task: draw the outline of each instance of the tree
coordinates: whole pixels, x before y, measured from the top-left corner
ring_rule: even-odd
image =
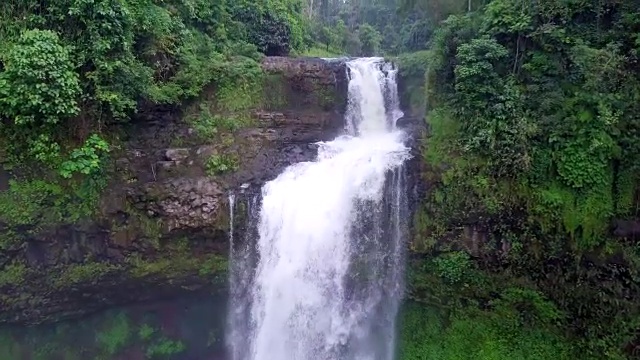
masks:
[[[368,24],[361,24],[359,30],[358,35],[361,45],[361,55],[366,56],[371,56],[377,54],[379,51],[380,44],[382,39],[380,33],[374,28]]]
[[[15,125],[40,124],[54,124],[69,116],[76,115],[79,111],[77,104],[77,99],[80,94],[79,79],[78,74],[74,71],[68,48],[62,45],[58,36],[55,32],[46,30],[26,30],[20,37],[17,42],[9,51],[3,59],[5,69],[0,75],[0,114],[14,120]]]
[[[62,45],[58,36],[55,32],[47,30],[27,30],[21,34],[16,43],[3,58],[5,70],[0,73],[0,115],[12,120],[14,126],[9,128],[10,135],[16,142],[12,145],[16,151],[25,150],[41,162],[50,162],[58,157],[59,145],[54,141],[55,125],[79,113],[77,101],[81,93],[78,74],[74,71],[68,48]]]

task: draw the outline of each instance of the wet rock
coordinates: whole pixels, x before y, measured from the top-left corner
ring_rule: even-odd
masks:
[[[208,214],[219,211],[224,197],[224,189],[212,179],[207,177],[199,178],[179,178],[161,183],[149,184],[143,191],[141,201],[143,210],[161,218],[168,226],[168,230],[202,227],[216,225],[216,219]]]
[[[4,191],[9,189],[9,181],[11,177],[8,171],[4,170],[4,169],[1,165],[0,168],[0,191]]]
[[[171,161],[181,161],[187,159],[189,156],[189,149],[187,148],[177,148],[173,149],[167,149],[165,152],[165,159]]]
[[[209,145],[205,145],[198,147],[195,154],[204,159],[208,158],[216,152],[215,146]]]
[[[416,126],[420,126],[423,119],[417,116],[404,116],[402,117],[396,121],[396,126],[399,128],[411,128]]]
[[[125,260],[125,257],[123,253],[117,249],[112,248],[108,248],[110,249],[107,249],[107,254],[108,258],[112,259],[119,262]]]
[[[344,61],[328,62],[318,58],[299,58],[277,57],[265,57],[262,62],[262,68],[268,73],[277,73],[289,77],[295,77],[315,80],[322,84],[329,85],[338,85],[344,76],[346,81],[346,66]]]
[[[168,169],[176,166],[180,163],[176,161],[158,161],[157,163],[156,161],[156,166],[160,168]]]
[[[618,219],[614,221],[614,236],[618,237],[627,238],[635,238],[640,236],[640,221],[630,220],[626,220]]]

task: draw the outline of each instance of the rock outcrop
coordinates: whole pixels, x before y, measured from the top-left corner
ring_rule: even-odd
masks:
[[[248,110],[249,121],[241,127],[206,138],[199,136],[190,117],[190,111],[150,107],[141,112],[131,128],[127,129],[121,152],[116,154],[108,186],[102,196],[97,214],[90,219],[36,230],[22,246],[0,252],[0,266],[4,270],[0,280],[0,322],[35,323],[73,316],[116,304],[161,297],[225,281],[227,241],[229,222],[228,192],[244,186],[257,186],[275,177],[284,167],[297,162],[310,160],[317,154],[314,142],[332,139],[343,127],[342,115],[346,106],[347,84],[345,63],[309,58],[272,58],[263,61],[265,77],[260,105]],[[234,154],[232,163],[222,158],[228,154]],[[206,93],[199,102],[206,102]]]

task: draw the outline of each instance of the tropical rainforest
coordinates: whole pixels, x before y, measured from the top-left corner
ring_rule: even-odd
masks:
[[[248,92],[261,77],[259,62],[263,56],[384,56],[397,62],[403,82],[403,99],[428,129],[422,145],[421,180],[427,189],[415,217],[408,278],[408,300],[401,315],[399,360],[454,359],[640,359],[640,248],[638,244],[640,199],[640,2],[617,0],[149,0],[13,0],[0,3],[0,163],[14,175],[6,190],[0,193],[0,226],[15,229],[0,237],[2,254],[23,247],[30,233],[49,223],[78,221],[92,212],[111,163],[110,152],[119,145],[118,132],[146,107],[181,108],[213,85],[224,108],[242,108],[247,98],[238,95],[238,89]],[[0,257],[0,289],[25,269]]]

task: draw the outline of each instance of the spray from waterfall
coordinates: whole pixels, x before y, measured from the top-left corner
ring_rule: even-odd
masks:
[[[392,360],[394,355],[395,320],[402,294],[404,222],[406,218],[405,177],[402,165],[409,156],[402,132],[396,129],[395,122],[403,114],[399,109],[395,68],[380,58],[366,58],[348,61],[349,101],[345,119],[345,134],[332,141],[320,143],[316,161],[292,165],[262,188],[261,204],[255,216],[256,234],[244,238],[245,245],[231,250],[231,300],[229,329],[227,337],[232,360]]]

